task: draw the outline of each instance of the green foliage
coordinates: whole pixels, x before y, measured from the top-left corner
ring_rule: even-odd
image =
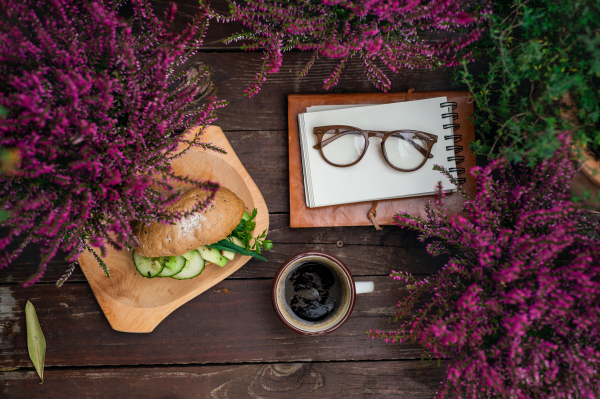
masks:
[[[489,37],[473,46],[481,59],[491,61],[488,72],[476,78],[465,67],[458,72],[458,79],[467,84],[474,97],[476,112],[474,116],[478,140],[470,146],[477,155],[502,156],[517,162],[524,160],[531,165],[535,160],[549,158],[560,145],[557,136],[560,131],[570,130],[574,141],[592,148],[600,146],[600,3],[596,0],[540,0],[518,1],[495,1],[494,13],[489,19],[490,24]],[[561,100],[568,92],[573,100],[576,112],[576,120],[568,120],[560,115],[568,109]]]
[[[252,237],[252,232],[254,231],[256,224],[254,220],[257,214],[257,210],[255,207],[249,219],[245,220],[244,217],[230,235],[237,237],[245,243],[245,250],[251,250],[261,255],[261,248],[268,250],[272,249],[272,244],[271,240],[263,240],[266,236],[266,230],[261,233],[258,237]],[[253,238],[254,242],[250,245]]]

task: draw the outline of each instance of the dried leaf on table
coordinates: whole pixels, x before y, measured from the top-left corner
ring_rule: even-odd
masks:
[[[30,301],[28,300],[25,308],[27,331],[27,342],[29,355],[34,366],[43,383],[43,375],[46,350],[46,342],[34,307]]]

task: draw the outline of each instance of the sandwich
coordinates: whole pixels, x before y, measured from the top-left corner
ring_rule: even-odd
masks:
[[[261,255],[261,248],[267,250],[272,247],[271,240],[265,240],[266,231],[257,237],[251,237],[255,226],[256,208],[250,213],[246,212],[244,203],[234,192],[222,186],[210,204],[203,210],[189,215],[172,224],[134,222],[131,227],[139,242],[138,246],[134,248],[133,259],[137,271],[145,278],[168,277],[179,279],[189,279],[201,274],[208,262],[223,267],[237,255],[248,255],[266,261]],[[165,210],[173,212],[189,212],[199,203],[207,198],[210,192],[197,188],[184,188],[180,198]]]

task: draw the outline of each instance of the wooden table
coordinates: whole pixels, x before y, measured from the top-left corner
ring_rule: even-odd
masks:
[[[0,398],[189,398],[259,398],[432,397],[444,375],[444,362],[428,364],[420,359],[423,350],[416,343],[387,344],[379,340],[370,340],[365,333],[368,329],[394,330],[394,306],[405,293],[404,285],[387,277],[392,269],[423,276],[435,273],[446,260],[430,257],[415,233],[388,225],[381,231],[366,227],[290,229],[289,224],[288,171],[286,97],[289,93],[323,93],[322,80],[332,72],[336,61],[319,59],[307,77],[300,80],[297,75],[309,58],[308,54],[296,52],[286,54],[280,73],[268,77],[261,92],[251,99],[242,96],[243,90],[252,83],[261,61],[261,53],[244,53],[219,43],[219,39],[238,28],[235,24],[218,25],[212,22],[207,35],[205,51],[194,57],[210,66],[219,98],[228,100],[230,105],[219,111],[217,124],[222,127],[234,149],[263,194],[270,211],[270,237],[275,246],[266,256],[269,262],[251,261],[231,277],[178,309],[149,334],[126,334],[111,329],[80,270],[76,270],[64,287],[57,290],[54,284],[68,266],[59,257],[52,261],[42,281],[31,288],[23,288],[17,283],[36,270],[38,256],[36,248],[31,247],[11,266],[0,271]],[[297,253],[309,250],[323,251],[338,257],[349,266],[357,281],[375,281],[375,293],[358,296],[353,314],[338,331],[323,337],[303,337],[287,329],[276,317],[270,301],[272,278],[282,262]],[[35,305],[47,342],[45,381],[41,386],[27,354],[24,308],[27,299]],[[392,91],[406,91],[410,86],[419,91],[466,89],[452,85],[452,70],[442,69],[436,71],[406,70],[392,76]],[[376,90],[364,75],[360,62],[352,61],[333,91],[340,92],[372,92]],[[181,16],[176,22],[182,27],[194,7],[179,1]],[[165,4],[155,2],[161,16]],[[475,72],[483,67],[479,64],[472,64]]]

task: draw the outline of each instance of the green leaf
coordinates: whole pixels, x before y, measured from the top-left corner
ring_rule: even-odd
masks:
[[[25,309],[26,316],[27,336],[28,352],[34,366],[43,383],[43,375],[46,350],[46,342],[34,307],[30,301],[27,301]]]
[[[263,261],[267,261],[266,259],[255,252],[239,246],[234,244],[227,240],[222,240],[214,244],[208,245],[208,247],[213,248],[219,250],[224,250],[228,251],[247,256],[252,256]]]

